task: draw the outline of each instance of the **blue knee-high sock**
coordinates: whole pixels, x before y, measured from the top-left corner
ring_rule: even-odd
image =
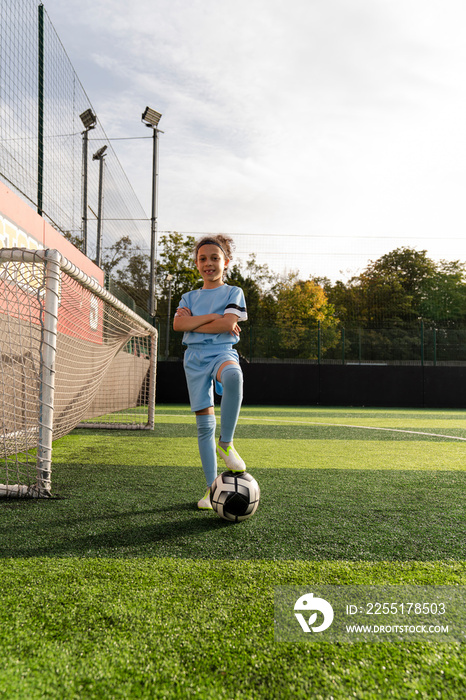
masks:
[[[225,443],[232,442],[236,426],[240,411],[243,395],[243,376],[241,368],[237,364],[232,364],[226,366],[223,370],[220,378],[223,388],[223,393],[221,403],[221,433],[220,440]]]
[[[196,419],[199,451],[203,469],[207,485],[209,488],[217,475],[216,443],[215,441],[216,419],[215,415],[209,414],[196,415]]]

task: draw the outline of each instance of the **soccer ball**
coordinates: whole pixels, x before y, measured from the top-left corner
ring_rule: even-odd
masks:
[[[236,473],[229,471],[225,471],[216,478],[211,486],[211,501],[212,507],[220,517],[228,521],[237,523],[246,520],[254,514],[259,504],[260,496],[260,489],[258,483],[249,473],[245,472]]]

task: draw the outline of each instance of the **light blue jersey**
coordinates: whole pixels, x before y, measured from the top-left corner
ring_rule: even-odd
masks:
[[[246,304],[244,294],[241,288],[225,284],[213,289],[201,289],[188,292],[182,296],[179,306],[189,308],[193,316],[197,316],[214,313],[222,315],[232,313],[238,316],[238,321],[243,321],[247,319]],[[189,346],[193,344],[216,345],[234,345],[239,341],[239,337],[234,336],[227,332],[217,334],[193,332],[184,332],[182,343]]]

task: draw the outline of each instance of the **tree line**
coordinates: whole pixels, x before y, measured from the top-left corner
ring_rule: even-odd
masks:
[[[410,345],[418,343],[418,328],[421,321],[426,329],[440,328],[452,332],[466,327],[466,265],[462,261],[432,260],[424,249],[419,251],[409,247],[400,247],[369,263],[363,271],[346,281],[338,280],[334,282],[324,277],[303,279],[296,270],[281,275],[274,272],[265,264],[259,264],[253,253],[246,262],[231,262],[226,282],[243,288],[248,306],[248,333],[242,344],[253,343],[255,352],[271,356],[286,353],[299,357],[312,357],[321,352],[331,355],[340,351],[343,328],[347,331],[348,342],[355,344],[354,332],[364,329],[366,342],[372,337],[371,342],[383,346],[387,355],[390,351],[389,345],[406,345],[407,356],[411,352]],[[162,235],[159,242],[157,272],[157,316],[162,329],[166,323],[170,296],[171,318],[183,293],[202,285],[192,254],[195,243],[194,237],[171,232]],[[123,237],[104,252],[103,269],[142,309],[147,309],[150,261],[148,254],[133,245],[129,237]],[[176,335],[172,342],[180,344]]]

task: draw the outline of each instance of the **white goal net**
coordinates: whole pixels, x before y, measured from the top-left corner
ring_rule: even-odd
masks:
[[[154,421],[157,330],[119,301],[55,250],[30,251],[23,249],[0,249],[0,434],[2,442],[4,466],[0,481],[0,496],[50,496],[52,441],[66,434],[79,425],[105,427],[153,429]]]

